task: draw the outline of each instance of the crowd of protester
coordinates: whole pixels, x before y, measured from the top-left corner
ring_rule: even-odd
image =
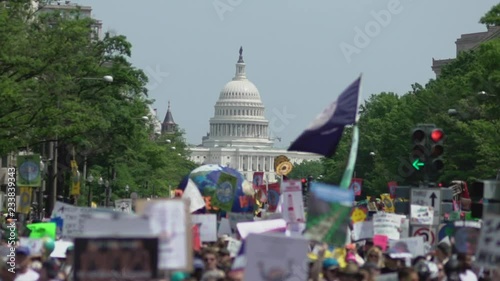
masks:
[[[376,281],[378,276],[392,273],[397,275],[398,280],[405,281],[496,281],[500,280],[499,272],[495,270],[490,271],[483,268],[474,266],[474,256],[457,253],[454,247],[447,242],[442,242],[433,247],[426,256],[412,257],[390,249],[384,251],[371,240],[365,240],[357,243],[346,245],[342,257],[335,256],[331,248],[326,245],[311,244],[311,251],[308,257],[309,265],[308,272],[309,280],[318,281]],[[74,250],[71,246],[67,248],[65,257],[54,258],[45,253],[32,254],[28,247],[9,244],[5,237],[6,225],[4,222],[3,227],[2,255],[0,281],[73,281],[73,262]],[[205,243],[200,250],[194,252],[193,267],[193,272],[174,272],[165,280],[180,281],[186,280],[219,281],[237,281],[244,280],[244,268],[235,268],[233,264],[235,259],[228,249],[228,237],[221,237],[217,243]],[[9,255],[12,245],[15,255],[15,269],[9,263]],[[29,233],[19,225],[18,236],[25,236]],[[282,281],[277,278],[269,281]],[[316,251],[312,252],[315,247]]]

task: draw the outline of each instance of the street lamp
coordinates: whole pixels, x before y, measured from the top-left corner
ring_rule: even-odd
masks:
[[[125,188],[125,190],[128,198],[129,195],[129,189],[130,189],[129,185],[126,185]]]
[[[106,202],[105,203],[105,207],[108,207],[109,206],[110,192],[110,184],[108,180],[106,180],[104,184],[105,188],[105,198]]]
[[[106,75],[100,78],[96,78],[88,77],[80,78],[83,80],[99,80],[104,81],[110,83],[112,83],[114,81],[113,76],[109,75]]]
[[[88,187],[88,207],[92,207],[92,183],[94,179],[94,178],[91,174],[87,177]]]

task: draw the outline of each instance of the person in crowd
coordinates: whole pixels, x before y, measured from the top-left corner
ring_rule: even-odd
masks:
[[[397,271],[398,275],[398,280],[401,281],[422,281],[420,280],[419,280],[419,276],[416,270],[412,268],[403,268]]]
[[[65,275],[62,272],[58,271],[60,270],[55,260],[50,259],[46,261],[45,261],[40,272],[40,280],[38,281],[63,281],[68,280]]]
[[[348,263],[346,267],[340,270],[339,275],[339,281],[362,281],[364,277],[364,275],[360,272],[359,268],[360,269],[358,265],[354,263]]]
[[[361,257],[366,260],[367,256],[368,253],[370,249],[374,246],[373,239],[367,239],[366,241],[365,239],[365,243],[362,248],[361,246],[358,250],[358,255]]]
[[[5,281],[15,281],[13,280],[17,277],[16,276],[15,272],[13,272],[9,271],[10,267],[10,264],[9,266],[3,256],[1,260],[0,258],[0,280]]]
[[[29,248],[22,246],[17,247],[15,252],[16,258],[16,276],[15,281],[38,281],[40,276],[37,272],[30,267],[31,263],[31,259],[30,252]]]
[[[385,268],[384,267],[384,257],[383,253],[381,249],[377,247],[372,247],[367,253],[365,258],[366,262],[372,263],[377,265],[379,269]]]
[[[393,273],[398,272],[398,271],[402,266],[403,264],[401,260],[396,258],[391,257],[390,253],[384,253],[384,266],[381,270],[381,273],[384,274],[389,273]]]
[[[364,280],[362,281],[372,281],[376,280],[377,276],[379,276],[381,273],[381,269],[377,264],[370,262],[366,262],[360,269],[364,275]]]
[[[437,259],[436,262],[438,262],[444,265],[448,261],[450,256],[451,256],[451,247],[448,243],[444,242],[440,242],[436,247],[434,251],[434,255],[436,258]]]
[[[438,276],[436,280],[439,281],[444,281],[446,280],[446,276],[444,268],[444,266],[443,264],[438,262],[436,265],[437,265],[438,272]]]
[[[477,275],[472,271],[472,256],[471,256],[467,254],[459,254],[458,253],[457,258],[459,262],[460,273],[459,274],[461,281],[478,281]]]
[[[214,249],[210,248],[206,248],[208,249],[205,249],[203,254],[204,270],[201,280],[206,281],[212,281],[220,279],[225,277],[225,273],[221,270],[218,267],[218,260],[217,253]]]
[[[339,275],[339,271],[340,267],[338,262],[336,259],[332,258],[328,258],[323,261],[323,272],[322,270],[323,276],[323,280],[326,281],[338,281]]]

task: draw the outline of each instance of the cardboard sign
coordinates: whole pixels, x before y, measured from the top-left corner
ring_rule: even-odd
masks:
[[[150,280],[158,277],[158,238],[108,238],[75,238],[74,275],[74,281],[92,280],[105,281],[118,280]]]
[[[157,200],[140,200],[136,201],[136,212],[149,218],[150,227],[153,233],[159,236],[159,251],[158,268],[162,270],[176,270],[191,271],[193,266],[192,262],[193,258],[192,243],[193,242],[191,233],[192,227],[188,201],[183,199],[161,199]]]
[[[300,181],[282,181],[283,199],[283,204],[282,208],[283,218],[289,223],[300,223],[305,222],[304,206],[303,202],[302,191],[302,185]]]
[[[277,280],[307,280],[309,268],[307,255],[309,246],[309,241],[303,238],[287,237],[282,235],[260,234],[250,234],[245,241],[245,253],[247,261],[244,273],[244,280],[260,281]]]
[[[480,265],[490,268],[499,267],[500,265],[500,215],[487,213],[483,217],[483,228],[482,228],[477,248],[476,258],[475,262]]]
[[[424,206],[416,205],[412,204],[411,207],[411,220],[410,220],[412,224],[425,225],[431,225],[433,224],[434,216],[434,211],[432,207],[430,206]]]
[[[477,250],[477,246],[480,236],[481,229],[481,225],[479,222],[469,221],[457,221],[454,223],[455,227],[455,232],[454,236],[455,240],[455,247],[458,253],[464,253],[470,255],[476,254]]]
[[[197,214],[191,216],[192,222],[192,224],[199,224],[200,226],[200,238],[202,242],[212,242],[217,241],[217,215],[215,214]]]
[[[388,213],[378,213],[373,216],[373,221],[374,235],[386,235],[389,239],[396,240],[400,239],[400,231],[402,219],[401,215],[392,214]]]

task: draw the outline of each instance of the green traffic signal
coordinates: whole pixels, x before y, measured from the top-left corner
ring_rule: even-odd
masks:
[[[418,159],[416,159],[412,164],[412,165],[416,170],[420,170],[425,164]]]

